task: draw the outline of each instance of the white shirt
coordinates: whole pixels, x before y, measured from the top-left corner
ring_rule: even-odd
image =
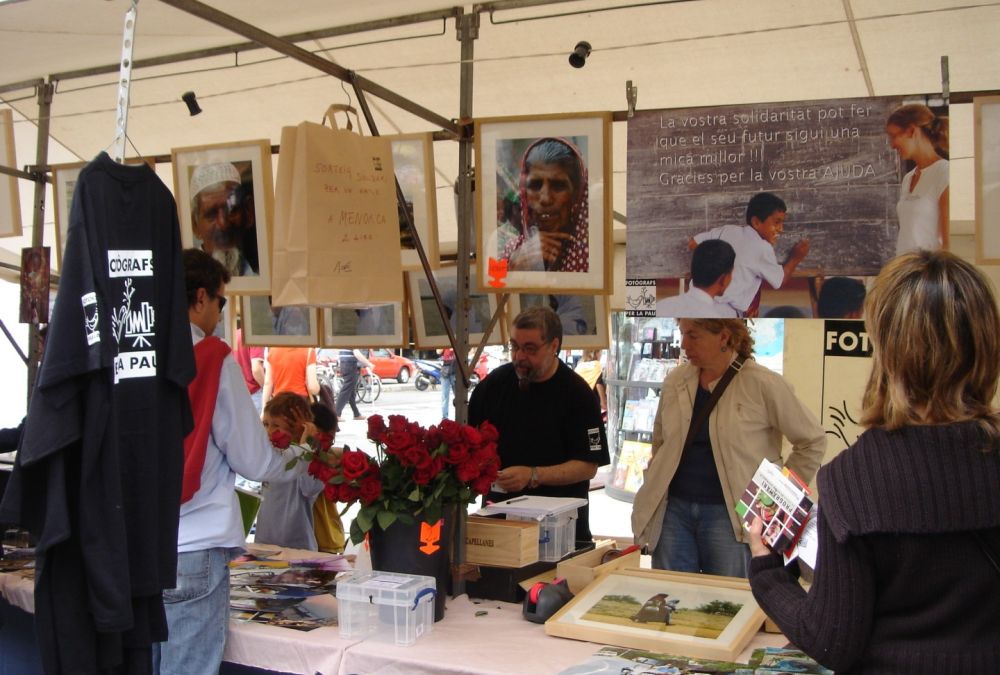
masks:
[[[281,455],[272,446],[249,394],[239,366],[231,354],[225,357],[221,370],[218,393],[199,488],[192,498],[181,505],[178,538],[178,552],[188,552],[220,547],[243,547],[245,539],[239,503],[235,491],[236,472],[252,480],[291,480],[301,474],[305,463],[301,462],[292,470],[286,472],[285,465],[290,459],[290,454]],[[192,324],[191,328],[193,344],[197,344],[205,337],[204,332]]]
[[[695,235],[694,240],[698,243],[711,239],[720,239],[730,244],[734,249],[736,256],[732,282],[719,300],[728,304],[741,314],[747,311],[763,280],[767,281],[773,288],[779,289],[784,279],[784,268],[777,262],[773,246],[765,240],[750,225],[740,226],[726,225]]]
[[[905,175],[900,187],[900,195],[897,204],[897,213],[900,227],[896,247],[896,255],[919,249],[932,250],[939,250],[942,244],[939,231],[939,198],[949,184],[949,162],[943,159],[939,159],[921,171],[920,178],[911,193],[910,188],[916,169],[912,170]]]
[[[729,304],[718,302],[706,292],[692,285],[686,293],[666,298],[657,302],[657,316],[675,318],[733,318],[739,315]]]

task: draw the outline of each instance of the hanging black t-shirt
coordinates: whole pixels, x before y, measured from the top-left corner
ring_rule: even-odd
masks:
[[[21,472],[16,487],[5,495],[0,518],[25,523],[37,534],[39,564],[60,545],[80,546],[86,607],[99,633],[145,629],[135,625],[134,598],[152,598],[176,584],[176,544],[184,437],[192,425],[186,387],[195,374],[181,258],[180,233],[173,196],[148,165],[122,166],[102,153],[81,171],[75,190],[61,277],[42,364],[31,400],[15,473]]]
[[[517,375],[513,364],[505,364],[492,371],[473,391],[469,406],[469,422],[474,426],[488,419],[499,431],[498,450],[502,466],[551,466],[574,459],[605,466],[610,461],[605,428],[601,419],[600,407],[587,383],[560,360],[555,374],[545,382],[533,383],[524,392],[519,388]],[[520,493],[492,495],[491,499],[503,499],[522,494],[546,496],[588,498],[589,480],[561,486],[545,485]],[[589,506],[580,509],[577,522],[577,541],[590,541]]]

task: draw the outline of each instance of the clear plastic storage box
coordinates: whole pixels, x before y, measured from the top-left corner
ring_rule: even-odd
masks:
[[[434,601],[436,592],[436,582],[433,577],[376,571],[356,571],[338,580],[336,592],[340,638],[371,638],[404,646],[412,645],[421,635],[432,630],[434,618]]]
[[[508,519],[534,521],[539,522],[539,560],[549,562],[559,561],[566,555],[575,550],[575,541],[576,523],[578,510],[574,509],[546,516],[541,519],[521,516],[514,516],[508,515]]]

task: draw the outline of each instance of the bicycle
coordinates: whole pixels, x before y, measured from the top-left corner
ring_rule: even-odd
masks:
[[[363,371],[359,378],[357,388],[357,397],[361,402],[368,403],[373,403],[377,401],[382,391],[382,382],[380,377],[376,374]]]

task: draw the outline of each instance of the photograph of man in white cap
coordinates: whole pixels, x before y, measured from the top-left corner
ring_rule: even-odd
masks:
[[[194,239],[194,246],[202,249],[224,264],[232,276],[256,276],[259,272],[252,181],[242,182],[240,170],[229,161],[196,166],[191,173],[190,182],[192,231]]]

